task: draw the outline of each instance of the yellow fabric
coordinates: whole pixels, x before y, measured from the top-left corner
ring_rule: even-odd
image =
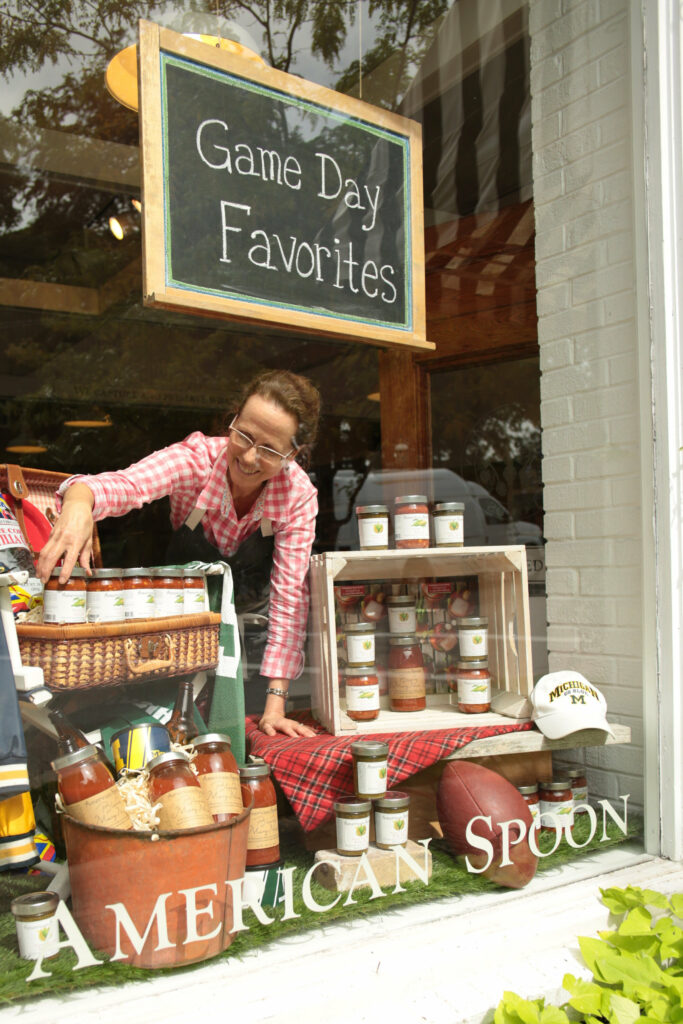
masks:
[[[21,793],[0,802],[0,839],[16,836],[23,836],[35,829],[35,821],[30,794],[26,793]]]

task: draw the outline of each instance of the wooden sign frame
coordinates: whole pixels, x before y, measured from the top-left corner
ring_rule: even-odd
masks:
[[[394,348],[433,350],[435,346],[426,340],[421,126],[417,123],[345,95],[187,37],[143,20],[141,24],[138,50],[143,212],[143,292],[145,305],[289,328]],[[170,207],[167,168],[165,108],[162,87],[162,62],[166,68],[173,59],[182,69],[201,74],[205,68],[220,83],[224,71],[226,84],[243,83],[274,101],[306,109],[373,135],[379,139],[402,147],[404,176],[404,264],[403,322],[397,323],[342,310],[309,308],[261,298],[258,294],[246,296],[176,280],[171,269]]]

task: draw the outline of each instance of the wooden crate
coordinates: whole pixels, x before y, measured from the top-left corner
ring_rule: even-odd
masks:
[[[329,552],[312,556],[310,574],[311,596],[311,617],[309,625],[309,657],[312,668],[312,708],[315,716],[331,734],[394,732],[456,727],[465,724],[509,723],[510,719],[491,713],[474,716],[462,714],[450,702],[447,694],[428,695],[426,711],[399,713],[388,710],[388,697],[382,697],[379,717],[372,722],[354,722],[346,715],[339,691],[335,619],[334,584],[366,581],[405,582],[425,578],[478,577],[479,602],[477,613],[489,619],[489,665],[494,684],[498,689],[527,696],[533,685],[526,551],[524,546],[507,547],[406,549],[373,552],[365,551]]]

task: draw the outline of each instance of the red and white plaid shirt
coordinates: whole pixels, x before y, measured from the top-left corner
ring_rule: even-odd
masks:
[[[271,576],[268,640],[261,667],[261,674],[270,678],[293,679],[301,673],[303,666],[303,651],[309,599],[308,570],[318,508],[317,491],[302,468],[294,462],[267,482],[251,511],[241,519],[237,519],[227,481],[227,455],[229,440],[225,437],[210,437],[195,431],[181,442],[160,450],[123,470],[90,476],[82,475],[72,477],[60,486],[61,495],[72,482],[83,482],[92,490],[95,500],[93,512],[96,521],[112,516],[120,516],[147,503],[169,495],[172,526],[178,529],[195,508],[206,509],[202,524],[207,540],[227,556],[233,554],[244,540],[258,529],[262,519],[271,520],[275,543]]]

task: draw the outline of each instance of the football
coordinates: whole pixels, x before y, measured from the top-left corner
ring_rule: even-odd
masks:
[[[480,873],[501,886],[519,888],[527,884],[535,875],[538,860],[529,847],[527,837],[533,821],[528,805],[514,785],[492,770],[467,761],[454,761],[447,764],[442,774],[437,793],[437,808],[439,821],[445,838],[453,854],[463,859],[468,871]],[[490,819],[491,824],[483,820],[472,821],[481,817]]]

